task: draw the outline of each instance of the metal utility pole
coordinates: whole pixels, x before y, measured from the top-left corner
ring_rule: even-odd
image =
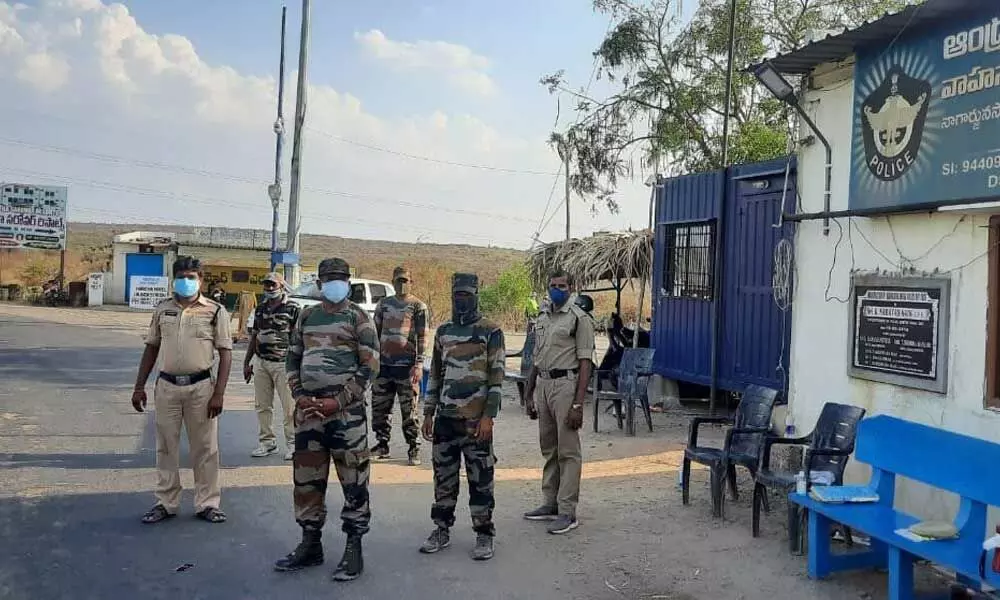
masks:
[[[565,204],[566,232],[566,239],[568,242],[571,238],[570,209],[571,188],[570,181],[570,162],[571,158],[568,146],[567,144],[564,150],[564,156],[565,182],[564,186]]]
[[[714,304],[711,323],[712,339],[710,398],[710,414],[715,416],[718,406],[718,388],[720,324],[722,318],[721,311],[722,304],[718,296],[721,285],[721,264],[723,256],[721,243],[714,243],[713,276]],[[729,159],[729,145],[735,53],[736,35],[737,0],[730,0],[728,42],[728,61],[725,85],[721,165],[728,175]],[[716,225],[715,240],[724,239],[723,229],[725,227],[724,210],[725,196],[728,185],[724,185],[720,191],[719,208],[720,217]]]
[[[300,230],[301,226],[300,203],[302,139],[306,108],[308,47],[310,27],[310,0],[302,0],[302,11],[296,104],[291,170],[287,243],[289,252],[296,255],[295,265],[285,264],[285,278],[292,287],[299,285],[300,267],[298,257],[300,250]]]
[[[729,145],[733,82],[736,38],[736,21],[738,0],[730,0],[727,71],[725,82],[726,88],[724,96],[724,114],[722,140],[722,167],[726,169],[729,165]]]
[[[279,207],[282,195],[281,167],[284,132],[283,108],[284,100],[285,66],[286,32],[286,25],[287,7],[283,6],[281,21],[281,43],[279,69],[277,114],[274,126],[274,132],[276,136],[276,147],[274,181],[268,188],[268,192],[272,205],[271,253],[270,270],[274,271],[276,266],[275,255],[279,249]]]

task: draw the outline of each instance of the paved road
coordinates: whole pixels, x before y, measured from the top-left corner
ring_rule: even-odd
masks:
[[[498,484],[498,494],[517,499],[498,509],[498,556],[489,563],[472,563],[465,554],[473,542],[466,509],[460,508],[452,549],[433,557],[420,556],[414,549],[429,531],[430,490],[423,477],[418,483],[383,481],[372,486],[373,528],[366,540],[367,571],[363,579],[346,585],[329,582],[328,576],[343,547],[338,522],[332,521],[325,531],[329,565],[303,573],[284,575],[272,572],[270,564],[296,544],[298,532],[292,517],[289,466],[278,458],[255,461],[246,456],[256,431],[256,420],[244,385],[230,395],[221,423],[220,443],[225,473],[224,507],[231,517],[225,525],[210,525],[191,518],[190,493],[186,493],[182,517],[154,527],[140,525],[138,518],[149,506],[155,456],[151,414],[135,414],[128,401],[141,345],[136,336],[117,329],[51,324],[16,316],[0,316],[0,537],[5,541],[0,566],[0,598],[17,600],[138,598],[247,599],[346,596],[377,600],[403,595],[412,600],[473,597],[487,599],[591,597],[573,584],[571,557],[563,554],[561,542],[516,517],[535,485],[515,481]],[[329,504],[339,508],[340,493],[332,487]],[[186,562],[195,565],[182,573],[174,569]]]

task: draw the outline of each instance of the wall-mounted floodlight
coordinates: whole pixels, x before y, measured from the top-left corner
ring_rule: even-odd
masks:
[[[769,60],[754,68],[752,72],[755,77],[765,86],[776,99],[789,104],[793,104],[797,101],[794,88],[781,74],[773,65]]]
[[[770,61],[765,61],[751,70],[752,73],[765,88],[777,99],[793,107],[825,147],[826,153],[824,203],[824,214],[830,213],[831,207],[832,167],[832,149],[829,142],[802,107],[793,87],[774,66]],[[829,236],[829,217],[825,215],[823,234]]]

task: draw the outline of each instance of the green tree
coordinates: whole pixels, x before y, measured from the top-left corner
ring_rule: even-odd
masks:
[[[722,141],[729,35],[729,0],[703,0],[689,23],[682,23],[679,0],[593,0],[593,8],[611,19],[610,28],[594,53],[598,77],[614,84],[616,91],[603,100],[590,97],[585,91],[571,89],[561,70],[540,80],[552,92],[575,97],[578,121],[558,138],[572,145],[568,151],[574,160],[571,184],[576,192],[616,212],[617,206],[613,195],[619,179],[657,164],[667,164],[673,173],[694,172],[722,167]],[[729,150],[730,163],[764,160],[787,153],[790,122],[788,108],[771,97],[743,67],[758,62],[771,52],[785,52],[803,45],[808,31],[843,30],[908,4],[907,0],[738,0]]]
[[[523,324],[524,312],[532,291],[531,277],[525,264],[516,264],[502,273],[494,284],[486,286],[480,291],[479,300],[480,309],[484,314],[505,325]]]

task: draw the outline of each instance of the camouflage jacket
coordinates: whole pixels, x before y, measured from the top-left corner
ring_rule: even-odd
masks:
[[[269,361],[285,361],[287,356],[291,331],[299,316],[300,308],[297,304],[288,301],[287,296],[281,303],[273,307],[266,300],[256,307],[252,330],[257,339],[256,354],[262,359]]]
[[[291,333],[286,368],[290,388],[295,397],[306,395],[316,397],[333,396],[353,381],[365,389],[379,371],[379,345],[376,330],[365,310],[352,302],[347,302],[341,310],[331,311],[324,303],[303,309]]]
[[[429,416],[435,414],[446,417],[474,420],[484,416],[495,417],[500,409],[505,363],[505,345],[503,331],[493,322],[484,318],[463,326],[449,321],[438,328],[435,339],[424,413]]]
[[[387,297],[380,301],[374,310],[374,322],[379,334],[380,344],[380,359],[382,365],[397,367],[411,366],[423,362],[426,349],[426,340],[428,324],[427,307],[422,301],[409,294],[405,300],[395,296]]]

